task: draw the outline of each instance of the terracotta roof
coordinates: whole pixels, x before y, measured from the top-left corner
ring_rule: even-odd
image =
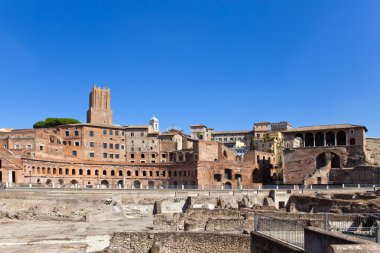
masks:
[[[342,129],[353,128],[364,128],[366,132],[368,131],[366,127],[361,125],[343,124],[334,124],[332,125],[323,125],[309,126],[294,128],[284,131],[284,133],[299,132],[311,131],[326,130]]]

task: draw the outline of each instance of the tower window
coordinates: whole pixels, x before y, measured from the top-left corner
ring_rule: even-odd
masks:
[[[89,136],[93,137],[94,135],[94,131],[90,131],[89,134]]]

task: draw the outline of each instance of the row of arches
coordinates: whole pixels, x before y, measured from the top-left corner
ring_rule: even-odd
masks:
[[[156,178],[179,177],[192,177],[196,176],[195,171],[191,170],[162,170],[126,170],[118,169],[120,170],[108,169],[93,169],[59,168],[41,167],[29,166],[30,172],[34,175],[51,175],[74,176],[102,176],[121,177],[125,176],[128,177],[152,177]]]
[[[298,133],[295,135],[295,139],[299,144],[299,146],[306,147],[310,147],[331,146],[338,146],[342,145],[343,146],[347,145],[347,137],[346,132],[342,131],[338,131],[337,133],[330,131],[325,134],[321,132],[318,132],[314,134],[312,133],[306,133],[305,135],[302,133]],[[355,138],[351,138],[349,141],[349,145],[356,145],[356,143]]]

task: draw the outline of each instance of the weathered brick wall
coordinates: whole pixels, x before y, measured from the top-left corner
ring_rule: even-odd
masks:
[[[160,253],[181,253],[185,252],[190,253],[202,253],[206,252],[211,253],[250,253],[250,236],[244,235],[213,233],[201,232],[158,232],[154,233],[134,232],[120,232],[113,235],[110,245],[103,253],[114,252],[137,253],[148,253],[156,243],[160,245]]]

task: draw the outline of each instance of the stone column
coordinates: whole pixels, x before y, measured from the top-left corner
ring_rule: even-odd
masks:
[[[11,187],[13,186],[12,175],[12,170],[8,170],[8,186]]]
[[[315,147],[315,134],[313,134],[313,147]]]

